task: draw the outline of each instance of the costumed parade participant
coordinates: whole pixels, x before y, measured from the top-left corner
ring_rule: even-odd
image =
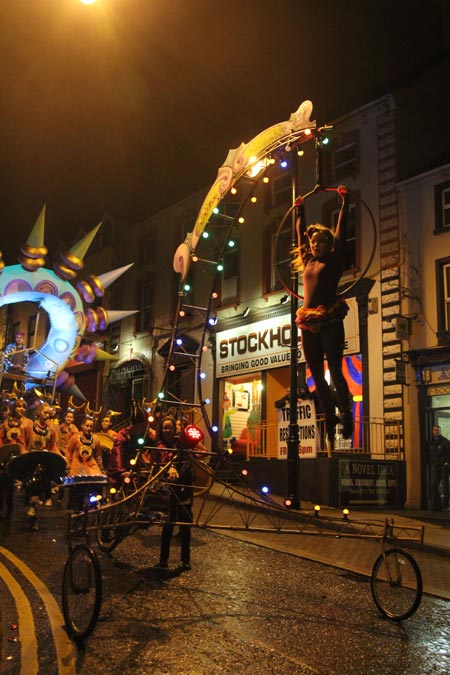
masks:
[[[172,446],[173,461],[167,470],[164,480],[170,484],[168,516],[168,521],[163,526],[161,537],[160,560],[156,567],[160,569],[168,568],[171,544],[175,523],[179,523],[179,533],[181,552],[180,571],[187,571],[191,569],[190,554],[191,532],[191,524],[193,520],[193,499],[194,495],[193,482],[193,472],[191,452],[182,448],[176,448],[174,440]],[[162,431],[166,422],[172,421],[175,432],[175,420],[169,416],[162,420]],[[166,435],[173,432],[168,428]]]
[[[100,427],[100,431],[111,438],[114,442],[118,432],[115,431],[112,427],[112,415],[111,411],[107,411],[107,412],[101,420]]]
[[[134,405],[132,410],[131,423],[119,430],[116,436],[112,450],[109,458],[108,471],[110,485],[118,490],[122,485],[123,481],[129,474],[131,470],[137,471],[150,470],[152,463],[151,456],[144,446],[152,445],[155,441],[155,432],[150,426],[142,409]],[[136,459],[136,465],[130,464]]]
[[[25,340],[25,333],[19,329],[15,334],[15,342],[9,344],[5,347],[4,356],[5,369],[9,374],[23,375],[29,362],[29,353],[26,349]]]
[[[14,400],[10,406],[10,414],[6,416],[0,427],[0,445],[4,446],[10,444],[18,444],[20,454],[27,452],[31,449],[31,445],[33,436],[33,422],[25,416],[27,409],[27,402],[21,397]]]
[[[75,416],[73,408],[68,407],[65,413],[62,421],[57,428],[57,441],[60,452],[65,458],[66,455],[67,447],[71,437],[80,432],[74,422]],[[58,500],[60,503],[63,499],[63,493],[64,487],[60,486],[58,493]]]
[[[121,413],[113,413],[113,411],[107,411],[100,422],[100,429],[97,431],[102,448],[102,457],[103,465],[105,469],[108,467],[110,455],[118,432],[112,428],[112,416]]]
[[[0,427],[0,509],[6,506],[6,518],[10,519],[13,513],[14,479],[8,475],[8,464],[11,459],[18,454],[23,454],[27,452],[30,446],[32,433],[32,421],[25,417],[25,413],[27,409],[27,405],[24,399],[20,398],[15,400],[13,404],[8,404],[9,414],[7,414]]]
[[[176,432],[176,421],[174,417],[170,415],[165,415],[161,420],[158,431],[156,444],[158,449],[155,453],[155,461],[160,464],[165,464],[175,455],[175,451],[179,449],[179,438]]]
[[[47,451],[62,456],[57,445],[57,432],[55,426],[49,423],[51,415],[51,406],[47,403],[42,403],[37,411],[37,417],[32,424],[31,451]],[[28,515],[32,518],[36,516],[35,501],[31,497],[38,497],[44,502],[44,506],[48,507],[52,507],[51,488],[51,481],[44,466],[41,472],[39,483],[35,483],[38,488],[37,495],[34,489],[34,484],[29,483],[26,492],[26,502],[29,503]]]
[[[348,220],[349,204],[347,190],[343,185],[336,189],[342,200],[335,232],[321,224],[313,224],[307,227],[303,200],[300,196],[295,202],[298,210],[297,231],[299,246],[298,256],[293,263],[294,269],[303,272],[304,304],[297,312],[296,322],[302,333],[302,346],[306,361],[311,371],[316,387],[317,396],[322,410],[325,415],[326,429],[330,445],[334,444],[335,426],[339,421],[335,413],[335,400],[324,375],[324,357],[326,357],[336,395],[338,407],[342,416],[343,436],[347,439],[351,437],[353,432],[353,419],[349,389],[342,372],[342,362],[345,342],[344,319],[348,311],[348,305],[337,293],[338,284],[344,270],[347,220]]]
[[[81,424],[81,430],[70,438],[66,450],[66,458],[68,466],[68,473],[71,476],[88,475],[99,475],[104,473],[102,458],[101,446],[99,440],[93,433],[94,419],[90,416],[85,416]]]
[[[71,437],[79,432],[79,428],[75,425],[74,420],[75,418],[73,409],[68,408],[64,416],[63,421],[59,425],[57,430],[58,432],[57,436],[58,438],[58,446],[61,454],[66,455],[66,451],[69,441]]]
[[[81,430],[70,438],[66,450],[66,459],[68,467],[68,475],[72,477],[95,476],[102,476],[105,472],[103,466],[101,445],[97,437],[93,434],[94,420],[92,416],[86,415],[81,423]],[[73,484],[70,489],[68,509],[83,510],[86,495],[86,486]]]

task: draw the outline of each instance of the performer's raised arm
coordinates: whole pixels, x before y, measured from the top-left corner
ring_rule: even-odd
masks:
[[[340,185],[337,189],[337,191],[340,196],[342,200],[341,208],[339,213],[338,220],[335,232],[335,240],[341,244],[345,245],[347,236],[347,227],[349,211],[349,197],[347,189],[345,185]]]
[[[306,232],[307,228],[306,217],[303,198],[300,196],[296,198],[295,203],[297,215],[296,224],[296,229],[298,248],[298,252],[297,256],[293,261],[293,267],[298,271],[303,269],[305,263],[304,256],[309,247],[309,240]]]

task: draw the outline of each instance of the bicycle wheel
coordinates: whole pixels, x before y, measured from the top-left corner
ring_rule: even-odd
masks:
[[[421,601],[423,584],[420,570],[414,558],[408,553],[400,549],[390,549],[378,557],[373,567],[371,579],[371,589],[374,602],[382,614],[395,621],[400,621],[411,617],[417,609]]]
[[[99,527],[96,532],[97,543],[101,551],[108,553],[114,550],[115,547],[122,541],[122,537],[119,536],[118,527],[105,526],[103,527]]]
[[[72,637],[82,638],[91,633],[97,621],[100,611],[102,596],[102,583],[100,566],[96,554],[87,546],[81,543],[71,551],[65,565],[63,577],[62,592],[62,608],[67,630]]]

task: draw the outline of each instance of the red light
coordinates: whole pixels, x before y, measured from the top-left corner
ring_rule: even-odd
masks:
[[[201,442],[204,438],[204,434],[201,429],[194,425],[187,425],[184,429],[182,438],[183,444],[190,448],[194,447],[196,444]]]
[[[244,468],[243,470],[242,468],[241,474],[243,477],[247,477],[249,474],[248,470]]]

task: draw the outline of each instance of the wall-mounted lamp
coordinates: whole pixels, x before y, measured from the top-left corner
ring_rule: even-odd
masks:
[[[243,312],[242,316],[245,318],[249,315],[250,312],[250,308],[248,307],[247,306]]]
[[[288,301],[289,297],[288,295],[285,295],[280,298],[280,304],[284,304]]]

